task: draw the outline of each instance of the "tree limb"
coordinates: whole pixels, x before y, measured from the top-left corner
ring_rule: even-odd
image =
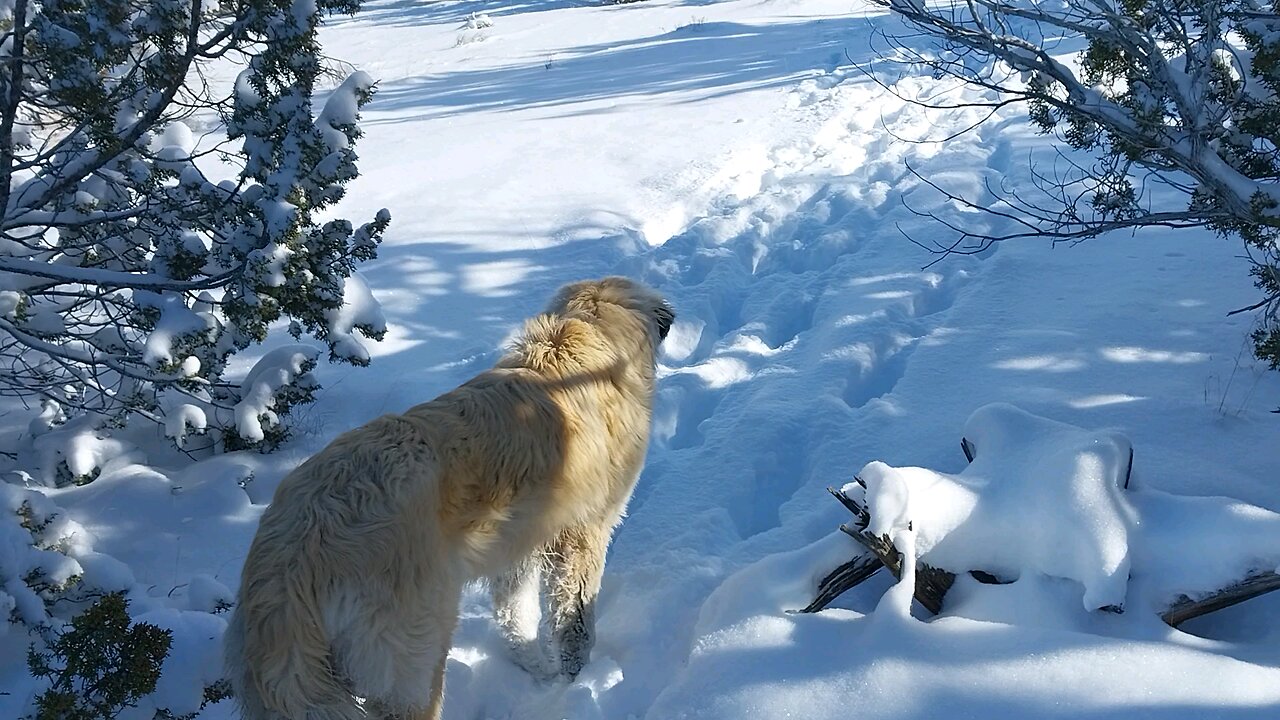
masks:
[[[1235,605],[1258,596],[1280,589],[1280,575],[1273,571],[1255,571],[1248,574],[1243,580],[1194,600],[1185,595],[1180,596],[1166,609],[1161,613],[1161,618],[1172,627],[1177,627],[1182,623],[1193,618]]]
[[[812,613],[823,610],[842,593],[875,575],[885,567],[882,561],[872,553],[858,555],[838,567],[821,580],[816,594],[812,602],[797,612]]]

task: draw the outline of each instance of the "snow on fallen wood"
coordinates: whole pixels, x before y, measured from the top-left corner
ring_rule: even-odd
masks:
[[[1132,482],[1133,451],[1127,438],[1114,431],[1089,431],[1030,414],[1010,405],[992,404],[976,410],[966,424],[963,446],[972,463],[958,475],[871,462],[836,495],[858,517],[854,527],[842,527],[896,574],[902,576],[901,543],[891,541],[910,531],[919,563],[914,593],[926,608],[937,613],[956,573],[971,572],[983,582],[1011,581],[1032,573],[1073,580],[1083,586],[1083,603],[1087,610],[1146,607],[1173,625],[1280,587],[1280,514],[1223,497],[1185,497],[1143,488]],[[824,581],[810,612],[873,573],[874,561],[857,558],[841,568],[858,567],[857,573],[834,571]]]

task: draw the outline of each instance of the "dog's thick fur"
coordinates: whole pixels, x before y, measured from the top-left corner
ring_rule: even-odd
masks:
[[[496,618],[521,665],[547,672],[536,637],[539,574],[545,566],[553,639],[560,649],[559,670],[572,678],[582,668],[592,645],[594,599],[600,586],[605,551],[639,474],[649,438],[656,352],[675,315],[655,292],[622,277],[566,285],[543,314],[527,322],[522,336],[493,369],[434,400],[345,433],[284,478],[263,518],[244,565],[238,603],[227,631],[226,660],[237,699],[246,720],[351,720],[369,715],[418,720],[440,718],[446,656],[457,619],[461,589],[468,580],[491,577]]]

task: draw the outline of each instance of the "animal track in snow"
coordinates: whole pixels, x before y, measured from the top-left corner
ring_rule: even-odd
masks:
[[[781,525],[780,508],[807,481],[810,468],[809,454],[796,428],[781,427],[776,433],[783,438],[767,446],[775,449],[762,452],[752,460],[752,472],[738,492],[749,496],[748,502],[739,502],[729,505],[729,514],[741,537],[750,537]]]
[[[700,425],[714,413],[722,397],[721,389],[734,380],[734,374],[741,368],[729,367],[714,367],[715,363],[705,363],[691,368],[683,369],[665,381],[658,393],[655,411],[653,434],[654,441],[671,450],[679,450],[700,445],[705,439]],[[728,373],[723,377],[716,377],[717,372]]]
[[[909,369],[913,355],[939,328],[980,259],[957,257],[929,270],[918,269],[932,258],[922,250],[920,264],[904,267],[899,222],[924,223],[902,204],[904,196],[927,202],[940,214],[948,210],[925,184],[905,171],[904,157],[920,172],[955,165],[955,156],[976,151],[963,141],[937,147],[892,141],[879,123],[904,124],[907,136],[926,135],[930,128],[916,108],[860,85],[828,81],[811,83],[791,111],[814,118],[812,135],[766,152],[753,150],[717,181],[722,194],[705,202],[705,213],[630,268],[671,297],[679,317],[662,355],[653,435],[655,448],[681,452],[678,464],[665,453],[646,478],[669,502],[674,492],[690,505],[727,514],[741,539],[752,537],[781,525],[780,507],[811,483],[812,451],[840,418],[892,393]],[[732,452],[748,446],[760,452]]]
[[[931,271],[909,272],[898,272],[878,275],[858,276],[848,280],[848,286],[860,294],[863,300],[899,308],[909,318],[923,318],[949,309],[953,304],[958,290],[969,278],[968,272],[957,269],[947,276]]]
[[[861,408],[871,401],[889,394],[906,372],[907,363],[918,339],[905,336],[893,336],[878,346],[865,344],[857,344],[839,350],[837,357],[846,358],[853,363],[855,369],[848,379],[842,398],[849,407],[856,409]]]

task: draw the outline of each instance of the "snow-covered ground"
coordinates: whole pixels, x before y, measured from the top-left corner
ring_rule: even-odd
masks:
[[[130,589],[147,620],[178,629],[157,703],[188,710],[194,688],[217,677],[221,615],[206,614],[233,588],[259,513],[282,474],[344,429],[431,398],[490,364],[506,337],[564,281],[608,273],[638,276],[668,294],[680,315],[664,347],[654,438],[647,465],[608,560],[592,661],[575,684],[538,683],[505,659],[481,588],[468,592],[448,671],[445,717],[547,719],[1059,717],[1275,718],[1280,705],[1280,597],[1264,597],[1171,629],[1141,606],[1118,615],[1085,610],[1085,584],[1029,571],[1011,585],[986,586],[961,578],[938,619],[879,603],[893,579],[877,576],[815,616],[790,614],[810,601],[818,579],[858,550],[836,527],[850,517],[827,493],[872,460],[957,474],[966,466],[958,441],[973,410],[995,401],[1086,429],[1119,431],[1134,447],[1133,480],[1144,493],[1225,497],[1280,512],[1280,374],[1263,372],[1248,354],[1249,317],[1225,313],[1256,300],[1238,244],[1194,231],[1137,233],[1064,248],[1028,241],[939,262],[902,236],[945,240],[944,231],[906,206],[975,225],[990,220],[956,208],[907,172],[905,163],[940,185],[982,200],[985,179],[1026,178],[1028,158],[1046,158],[1046,146],[1014,108],[970,133],[937,143],[980,117],[973,108],[932,114],[902,101],[850,67],[875,58],[873,35],[897,22],[855,0],[657,0],[611,7],[567,0],[373,0],[360,15],[331,23],[321,34],[327,53],[373,75],[380,90],[364,114],[360,168],[342,212],[361,219],[386,206],[394,218],[378,260],[362,268],[391,325],[369,368],[321,366],[319,400],[300,414],[300,436],[275,455],[229,455],[173,471],[161,453],[126,455],[85,487],[44,491],[75,525],[73,549],[89,580]],[[16,717],[28,695],[22,639],[13,631],[0,644],[0,717]],[[917,98],[948,88],[925,76],[898,81],[897,94]],[[33,414],[3,416],[5,442],[17,443]],[[1198,542],[1174,532],[1170,564]],[[1274,515],[1241,518],[1274,528]],[[225,702],[203,717],[231,717]]]

